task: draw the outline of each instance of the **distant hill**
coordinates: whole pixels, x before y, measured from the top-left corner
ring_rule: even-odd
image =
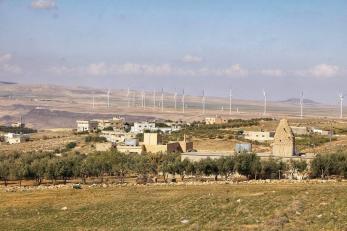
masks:
[[[300,99],[298,98],[289,98],[289,99],[281,101],[278,102],[285,103],[294,104],[298,104],[300,103]],[[321,103],[308,99],[303,99],[303,103],[305,104],[309,104],[314,105],[320,104]]]
[[[3,81],[0,81],[0,84],[18,84],[14,82]]]

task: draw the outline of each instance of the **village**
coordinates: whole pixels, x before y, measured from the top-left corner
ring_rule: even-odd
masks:
[[[120,154],[129,156],[136,159],[136,155],[149,159],[157,158],[157,170],[151,173],[148,169],[142,173],[135,170],[127,169],[127,176],[131,180],[132,172],[138,177],[134,179],[139,183],[151,183],[152,179],[177,182],[176,175],[181,175],[181,182],[184,178],[197,179],[195,174],[204,175],[205,180],[209,178],[223,180],[242,179],[242,175],[247,179],[259,178],[268,179],[308,179],[317,177],[327,179],[339,174],[335,171],[328,170],[326,166],[314,166],[313,170],[310,163],[320,156],[320,146],[326,146],[344,137],[344,135],[335,135],[333,130],[326,130],[310,126],[291,126],[286,119],[261,118],[248,120],[230,119],[219,116],[207,117],[202,121],[186,122],[169,120],[128,122],[118,115],[110,119],[76,120],[76,128],[54,131],[37,131],[26,127],[22,117],[19,122],[14,122],[9,126],[3,126],[2,130],[0,150],[9,154],[34,153],[38,151],[54,159],[74,158],[81,155],[90,156],[110,154],[116,156]],[[25,179],[36,178],[34,173],[28,173],[19,178],[12,174],[10,164],[7,173],[3,172],[2,178],[7,186]],[[56,183],[60,179],[64,181],[79,182],[77,178],[83,173],[59,175],[53,177]],[[255,169],[243,169],[234,163],[239,158],[245,158],[239,161],[251,161],[249,164],[260,165]],[[173,168],[168,170],[161,166],[171,158]],[[39,185],[44,179],[48,183],[51,178],[46,174],[40,176]],[[99,173],[105,176],[119,175],[117,171],[111,174],[104,170]],[[226,170],[221,167],[217,170],[219,162],[224,162]],[[93,177],[93,168],[87,176]],[[203,164],[202,169],[198,170],[198,164]],[[190,169],[189,163],[192,163],[194,170]],[[211,164],[215,166],[216,170],[211,170]],[[125,181],[124,174],[121,178],[121,182]],[[257,158],[253,162],[249,158]],[[226,174],[231,177],[222,177]],[[266,125],[270,128],[265,130]]]

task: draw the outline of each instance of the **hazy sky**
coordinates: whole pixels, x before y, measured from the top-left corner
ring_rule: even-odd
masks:
[[[324,102],[336,103],[339,91],[347,92],[347,1],[327,0],[276,0],[272,1],[240,0],[217,1],[191,0],[148,0],[124,1],[108,0],[0,0],[0,80],[28,83],[51,83],[68,85],[91,86],[106,88],[128,88],[152,90],[155,88],[170,91],[185,89],[188,94],[201,94],[203,87],[207,95],[228,96],[231,86],[236,98],[261,99],[263,87],[267,92],[269,99],[277,100],[300,96],[300,91],[304,91],[305,97]]]

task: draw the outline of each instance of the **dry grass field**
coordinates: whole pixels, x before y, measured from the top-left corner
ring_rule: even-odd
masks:
[[[345,230],[347,226],[347,183],[343,182],[335,183],[316,183],[241,184],[185,185],[175,185],[127,186],[123,187],[117,186],[105,188],[93,188],[85,187],[80,190],[66,189],[52,189],[21,192],[0,192],[0,211],[1,217],[0,230],[245,230]]]

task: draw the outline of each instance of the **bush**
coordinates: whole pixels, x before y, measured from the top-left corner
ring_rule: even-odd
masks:
[[[66,145],[66,149],[69,149],[67,150],[75,148],[77,144],[75,142],[71,142]]]
[[[85,141],[86,143],[95,142],[102,142],[100,143],[105,142],[108,140],[104,137],[94,136],[87,136],[85,137]]]

